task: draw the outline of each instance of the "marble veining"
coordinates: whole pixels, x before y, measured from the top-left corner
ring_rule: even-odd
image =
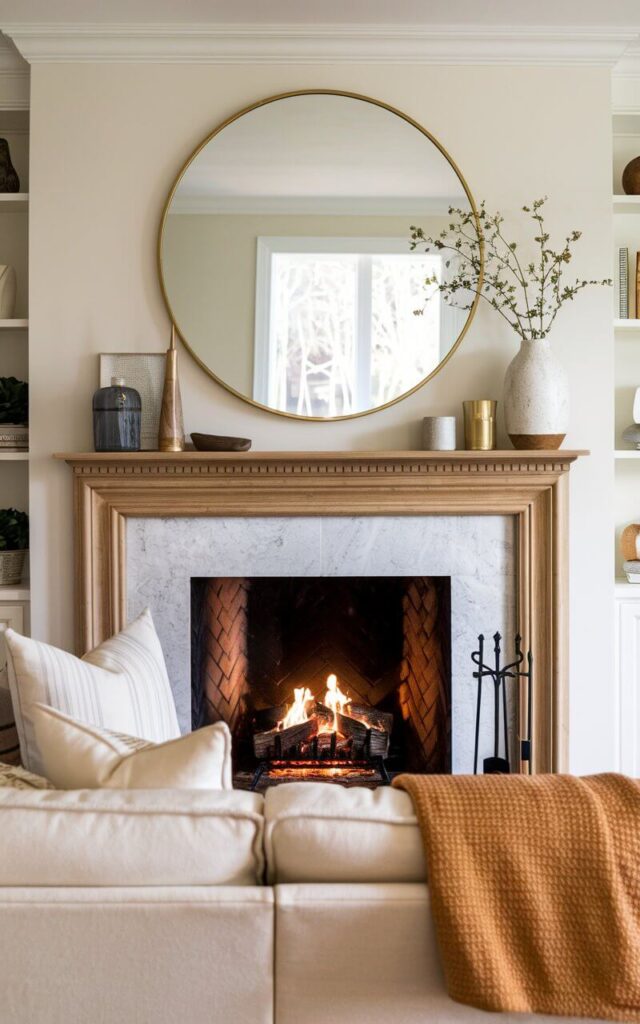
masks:
[[[190,668],[190,578],[212,576],[281,576],[426,575],[451,577],[452,680],[452,770],[465,773],[472,769],[476,692],[470,657],[481,631],[489,638],[497,629],[512,643],[515,612],[515,532],[511,516],[395,516],[391,517],[263,517],[127,518],[127,594],[129,619],[149,605],[162,643],[182,730],[190,729],[191,699]],[[481,730],[483,754],[490,753],[491,717],[487,693]]]

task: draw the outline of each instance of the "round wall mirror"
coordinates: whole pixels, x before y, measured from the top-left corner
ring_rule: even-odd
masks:
[[[237,114],[207,137],[188,161],[171,190],[163,214],[159,238],[159,263],[162,289],[172,321],[190,352],[209,374],[239,397],[279,414],[324,420],[360,415],[388,406],[418,388],[443,366],[461,340],[475,311],[477,295],[470,310],[453,308],[442,301],[438,289],[424,281],[450,273],[442,255],[410,250],[411,226],[420,226],[433,237],[447,226],[449,206],[476,211],[465,180],[441,145],[423,128],[402,113],[367,97],[335,92],[307,91],[274,97]]]

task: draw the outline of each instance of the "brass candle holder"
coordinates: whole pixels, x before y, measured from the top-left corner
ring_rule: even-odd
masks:
[[[482,399],[463,401],[465,449],[473,451],[487,451],[496,449],[496,412],[497,404],[495,400]]]

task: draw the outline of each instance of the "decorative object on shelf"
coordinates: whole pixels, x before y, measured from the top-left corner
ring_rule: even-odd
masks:
[[[630,445],[633,449],[640,449],[640,424],[634,423],[629,426],[624,430],[622,435],[623,441]]]
[[[423,418],[422,447],[424,451],[447,451],[456,449],[456,416],[430,416]]]
[[[636,523],[632,523],[627,525],[623,530],[620,537],[620,549],[622,556],[625,561],[640,561],[640,524]]]
[[[618,248],[618,280],[619,284],[618,307],[618,314],[620,319],[629,319],[629,259],[627,246]]]
[[[464,209],[449,207],[450,224],[435,238],[427,237],[421,228],[411,227],[411,247],[425,246],[427,252],[440,253],[444,261],[444,273],[433,273],[424,283],[429,292],[425,304],[439,291],[448,304],[460,309],[469,309],[479,296],[491,305],[520,337],[521,349],[507,369],[504,394],[506,427],[514,447],[521,449],[559,448],[569,426],[569,391],[567,375],[550,350],[548,337],[561,306],[589,285],[612,285],[611,279],[594,280],[578,279],[566,285],[563,280],[565,268],[573,256],[572,246],[582,236],[580,231],[571,231],[559,250],[551,250],[541,210],[546,200],[541,198],[522,208],[535,225],[535,249],[520,256],[518,243],[507,241],[503,233],[504,219],[500,213],[488,214],[483,201],[478,212],[481,232],[478,236],[474,217]]]
[[[101,353],[99,359],[99,387],[107,387],[113,377],[124,378],[130,387],[134,388],[140,395],[142,407],[141,414],[141,431],[140,444],[141,450],[157,450],[160,415],[165,369],[165,353]]]
[[[622,184],[624,191],[627,195],[640,195],[640,156],[637,156],[628,163],[624,169],[622,176]]]
[[[11,160],[8,141],[4,138],[0,138],[0,193],[14,193],[19,192],[20,186],[19,179]]]
[[[636,584],[640,583],[640,560],[636,558],[636,559],[627,560],[623,561],[623,570],[629,583]]]
[[[161,452],[180,452],[184,450],[185,441],[181,397],[178,376],[176,337],[175,325],[172,325],[170,346],[166,353],[166,365],[158,437],[158,447]]]
[[[29,542],[29,521],[28,516],[25,512],[12,508],[0,509],[0,585],[15,586],[22,582],[25,560]]]
[[[124,378],[113,377],[110,386],[97,389],[93,397],[93,419],[94,447],[96,452],[134,452],[140,450],[141,419],[141,399],[138,391],[133,388],[126,386]]]
[[[506,683],[507,679],[526,680],[526,736],[520,740],[520,754],[521,770],[526,766],[526,774],[532,774],[532,707],[533,661],[531,652],[523,653],[521,646],[521,635],[515,636],[515,657],[512,663],[502,666],[501,634],[497,631],[494,635],[493,668],[484,663],[484,635],[480,634],[478,638],[478,650],[472,653],[471,657],[478,670],[472,673],[478,684],[476,714],[473,775],[478,773],[479,742],[483,679],[488,678],[493,684],[493,708],[494,742],[493,755],[483,759],[483,774],[507,774],[511,772]],[[500,756],[501,736],[500,718],[502,717],[502,741],[504,756]],[[521,668],[526,662],[526,669]]]
[[[15,314],[17,282],[16,279],[16,273],[14,267],[9,265],[0,265],[0,319],[12,319]]]
[[[489,399],[463,401],[465,449],[473,451],[487,451],[496,449],[496,416],[497,402]]]
[[[640,449],[640,388],[636,388],[633,406],[633,423],[623,431],[622,438],[627,443],[633,448]]]
[[[205,434],[195,432],[190,435],[196,450],[200,451],[221,452],[242,452],[250,450],[252,442],[250,439],[230,436]]]
[[[28,384],[13,377],[0,377],[0,450],[28,451]]]
[[[28,420],[28,384],[13,377],[0,377],[0,424],[13,423],[26,424]]]

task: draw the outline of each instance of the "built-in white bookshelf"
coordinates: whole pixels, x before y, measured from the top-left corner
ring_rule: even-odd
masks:
[[[630,448],[622,439],[623,430],[633,422],[633,401],[636,387],[640,386],[640,309],[636,309],[636,259],[640,249],[640,196],[624,195],[622,187],[622,172],[629,161],[640,154],[640,95],[637,110],[628,107],[622,112],[613,111],[613,194],[612,201],[616,280],[614,303],[615,387],[615,431],[614,446],[615,486],[615,552],[616,594],[619,598],[635,591],[626,589],[636,587],[640,597],[640,585],[625,583],[619,546],[620,532],[628,522],[640,521],[640,450]],[[629,250],[629,319],[618,318],[619,306],[618,250],[621,246]]]
[[[0,264],[8,264],[16,268],[17,296],[15,314],[11,319],[0,319],[0,376],[14,376],[21,380],[28,380],[29,371],[28,271],[29,177],[29,110],[25,104],[7,106],[3,91],[3,83],[0,79],[0,137],[7,139],[13,164],[19,176],[21,192],[15,193],[0,193]],[[29,511],[29,451],[0,449],[0,505]],[[30,582],[26,578],[19,586],[0,586],[0,632],[3,625],[12,624],[16,615],[22,628],[28,629],[30,620]],[[0,649],[0,668],[3,663],[3,653]]]

